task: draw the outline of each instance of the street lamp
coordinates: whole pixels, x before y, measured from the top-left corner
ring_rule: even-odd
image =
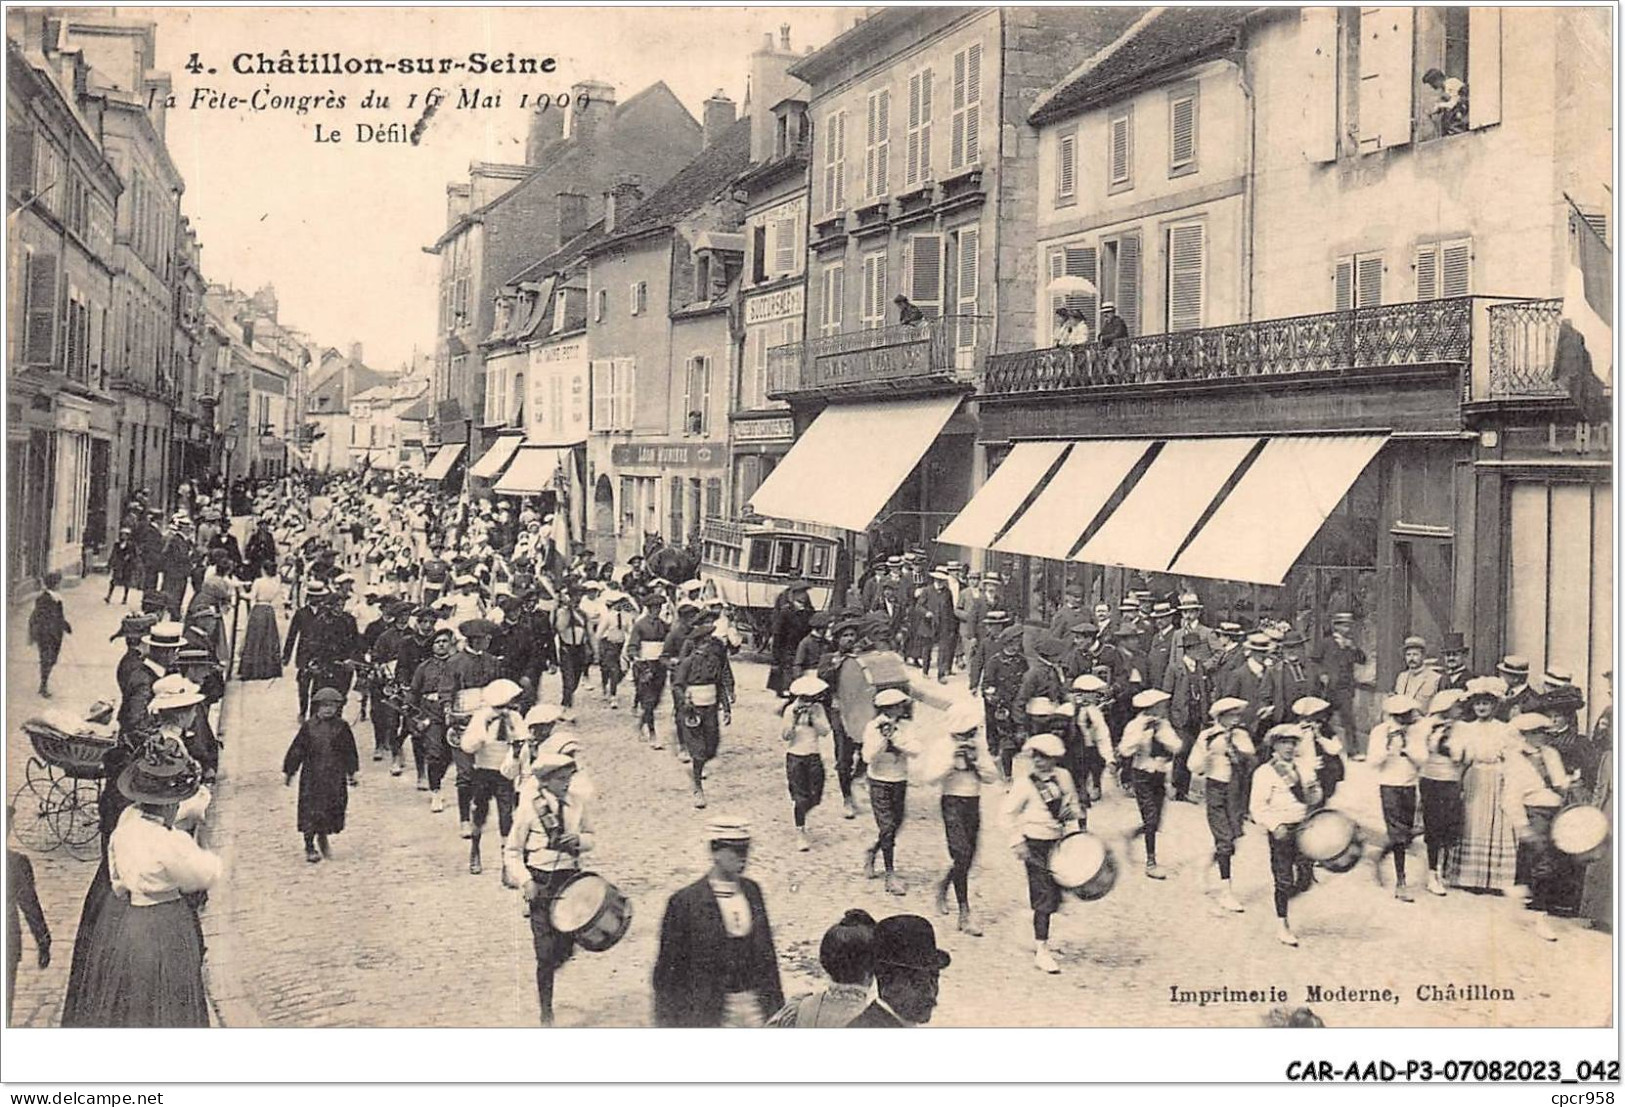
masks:
[[[222,445],[224,460],[224,475],[227,486],[229,487],[233,478],[231,460],[236,444],[239,427],[237,420],[233,419],[225,430]]]

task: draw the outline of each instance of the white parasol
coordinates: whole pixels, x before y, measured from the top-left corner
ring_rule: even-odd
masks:
[[[1048,293],[1062,295],[1097,295],[1098,291],[1094,283],[1087,279],[1080,276],[1066,275],[1052,279],[1047,287]]]

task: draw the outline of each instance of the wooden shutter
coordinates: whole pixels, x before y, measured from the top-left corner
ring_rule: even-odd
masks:
[[[27,293],[27,317],[25,325],[23,361],[29,364],[50,364],[53,358],[57,313],[57,258],[53,254],[33,253],[27,255],[26,285]]]
[[[1356,305],[1362,308],[1380,306],[1382,302],[1383,261],[1381,255],[1367,255],[1356,258]]]
[[[1119,240],[1117,268],[1116,310],[1118,315],[1125,323],[1131,336],[1138,336],[1141,332],[1141,295],[1140,290],[1141,236],[1136,232],[1123,235]]]
[[[33,194],[35,173],[34,156],[35,146],[33,129],[22,125],[8,125],[7,132],[8,188],[11,193],[20,197]]]
[[[1469,127],[1476,129],[1500,122],[1502,93],[1501,9],[1493,7],[1472,7],[1468,14],[1468,63],[1467,86]]]
[[[1076,197],[1076,133],[1069,133],[1058,136],[1056,151],[1056,196],[1058,200],[1068,200]]]
[[[1170,132],[1171,138],[1170,169],[1184,168],[1196,160],[1196,116],[1197,104],[1196,97],[1193,93],[1175,98],[1170,105]]]
[[[792,217],[783,217],[775,220],[775,276],[781,276],[792,272],[795,267],[796,243],[796,220]]]
[[[631,430],[634,424],[634,404],[636,396],[636,358],[628,357],[616,360],[616,393],[620,410],[616,423],[617,429]]]
[[[838,330],[842,326],[844,319],[844,265],[836,265],[829,271],[830,285],[830,293],[827,301],[830,309],[828,322],[830,326]]]
[[[866,326],[884,326],[885,306],[885,254],[876,254],[863,257],[863,317]]]
[[[1098,251],[1094,246],[1069,246],[1064,249],[1064,271],[1067,276],[1081,277],[1099,286]],[[1085,293],[1070,293],[1065,296],[1063,302],[1066,307],[1082,311],[1092,335],[1098,322],[1098,295]]]
[[[1362,147],[1383,148],[1410,143],[1412,127],[1412,99],[1416,78],[1413,72],[1413,9],[1396,7],[1361,8],[1359,53],[1361,72],[1359,103],[1359,137]]]
[[[879,91],[876,98],[877,110],[877,137],[875,149],[875,185],[871,195],[876,196],[885,196],[889,191],[890,89]]]
[[[701,415],[700,426],[700,433],[709,434],[711,422],[712,362],[710,356],[703,356],[697,359],[700,376],[700,405],[698,409]]]
[[[1065,251],[1060,248],[1051,248],[1048,257],[1048,267],[1049,281],[1051,282],[1065,275],[1066,269]],[[1065,297],[1057,293],[1050,293],[1050,310],[1046,325],[1052,342],[1057,323],[1056,312],[1066,305]]]
[[[1351,310],[1354,305],[1354,267],[1353,258],[1339,258],[1336,264],[1334,274],[1334,311],[1342,312]]]
[[[966,78],[966,96],[964,138],[964,165],[975,164],[979,159],[980,72],[981,44],[974,44],[967,49]]]
[[[977,321],[968,317],[977,315],[979,280],[979,228],[968,227],[958,231],[957,242],[956,292],[957,296],[956,312],[961,317],[956,345],[960,349],[974,347],[976,340]]]
[[[1418,247],[1416,253],[1416,299],[1421,302],[1439,298],[1439,249],[1437,244],[1427,244]]]
[[[837,211],[840,207],[837,192],[838,169],[837,160],[838,125],[839,113],[833,113],[827,118],[824,146],[824,164],[823,211],[827,214]]]
[[[909,274],[909,295],[912,302],[929,316],[941,315],[944,296],[943,279],[944,244],[941,234],[915,234],[909,241],[910,251],[908,270]]]
[[[1131,181],[1132,136],[1131,115],[1125,113],[1111,119],[1109,126],[1109,180],[1113,185],[1125,184]]]
[[[1461,240],[1442,244],[1440,249],[1441,295],[1446,298],[1464,297],[1471,294],[1471,241]]]
[[[1202,326],[1204,289],[1204,230],[1202,224],[1183,224],[1170,227],[1168,263],[1168,328],[1170,332],[1197,329]]]
[[[1338,86],[1339,64],[1338,9],[1330,7],[1306,7],[1299,11],[1299,44],[1296,54],[1302,66],[1303,88],[1298,100],[1300,116],[1299,134],[1305,159],[1316,164],[1336,160],[1338,148]]]
[[[865,197],[872,197],[878,194],[876,167],[877,163],[879,96],[879,92],[868,95],[866,102],[865,187],[864,192]]]
[[[843,111],[836,116],[836,167],[835,188],[836,210],[843,210],[845,206],[844,186],[845,178],[844,162],[846,150],[846,129],[845,124],[847,113]]]
[[[592,396],[592,429],[596,431],[610,430],[612,426],[612,409],[614,397],[613,362],[609,360],[592,360],[590,364],[590,369]]]
[[[925,69],[911,75],[909,85],[908,134],[906,161],[906,184],[912,186],[930,178],[930,144],[932,111],[933,73],[931,69]]]

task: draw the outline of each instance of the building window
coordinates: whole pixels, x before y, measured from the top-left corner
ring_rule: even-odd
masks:
[[[25,324],[23,336],[23,360],[25,364],[48,365],[53,363],[57,322],[58,277],[56,255],[30,251],[24,253],[25,265],[23,288],[25,297],[22,314]]]
[[[763,283],[767,280],[768,228],[765,224],[758,224],[751,228],[750,243],[750,263],[751,281],[755,284]]]
[[[865,195],[868,200],[884,196],[888,193],[889,169],[890,89],[882,89],[868,94],[866,115],[865,180]]]
[[[1203,326],[1205,290],[1205,229],[1202,223],[1185,223],[1168,227],[1166,240],[1167,278],[1167,331],[1171,332],[1198,329]]]
[[[801,222],[800,210],[798,205],[776,219],[773,224],[774,258],[774,276],[779,278],[799,271],[798,258],[801,246],[798,233]]]
[[[951,120],[951,147],[950,168],[956,170],[977,164],[979,155],[980,80],[981,44],[973,44],[953,55],[953,110]]]
[[[1197,167],[1198,92],[1195,88],[1172,92],[1169,99],[1169,122],[1170,144],[1169,177],[1196,172]]]
[[[688,359],[686,366],[683,410],[684,414],[683,432],[685,436],[703,436],[710,433],[710,424],[712,360],[708,356],[697,355]]]
[[[704,302],[710,299],[712,278],[712,255],[705,250],[696,254],[695,261],[695,278],[694,297],[696,301]]]
[[[1049,258],[1049,273],[1051,281],[1064,277],[1082,278],[1099,288],[1098,251],[1094,246],[1068,245],[1050,250]],[[1092,336],[1097,325],[1098,294],[1083,292],[1051,294],[1049,322],[1052,343],[1058,322],[1058,313],[1062,308],[1081,312]]]
[[[1057,206],[1070,205],[1076,203],[1076,158],[1077,136],[1075,130],[1057,136],[1056,154],[1055,202]]]
[[[643,281],[631,282],[629,294],[630,313],[635,316],[643,313],[647,308],[647,282]]]
[[[883,326],[886,302],[886,253],[882,251],[865,255],[863,259],[863,291],[861,321],[864,328],[877,328]]]
[[[914,234],[908,241],[906,270],[909,280],[909,299],[929,317],[941,316],[944,293],[944,243],[942,234]]]
[[[1468,238],[1418,245],[1416,253],[1416,274],[1417,288],[1416,299],[1420,301],[1468,296],[1471,292],[1471,243]]]
[[[1102,239],[1100,247],[1100,290],[1102,303],[1109,301],[1113,302],[1117,316],[1123,320],[1131,337],[1141,333],[1141,304],[1140,281],[1141,237],[1137,230]]]
[[[844,263],[836,262],[825,266],[822,272],[822,283],[820,301],[820,332],[826,335],[840,332],[843,320],[844,276]]]
[[[1334,275],[1334,311],[1380,306],[1383,302],[1383,278],[1384,268],[1383,255],[1379,252],[1348,255],[1337,259]]]
[[[980,261],[979,245],[980,229],[974,225],[956,230],[953,235],[954,253],[957,263],[955,274],[956,299],[955,308],[959,319],[955,341],[956,351],[956,368],[969,369],[974,367],[965,360],[965,351],[973,351],[977,343],[978,321],[975,317],[978,309]]]
[[[843,211],[845,207],[844,182],[845,131],[846,111],[832,113],[826,118],[824,141],[824,170],[822,195],[823,213],[828,215]]]
[[[1498,8],[1422,7],[1414,10],[1414,58],[1411,64],[1415,93],[1414,133],[1418,142],[1459,134],[1499,122],[1501,89],[1501,12]]]
[[[1133,137],[1133,116],[1131,108],[1125,108],[1112,114],[1108,122],[1108,172],[1109,192],[1123,191],[1132,188]]]
[[[553,305],[554,311],[551,329],[553,333],[562,332],[566,326],[568,295],[561,289],[555,296]]]
[[[596,289],[594,296],[594,322],[602,322],[605,318],[607,313],[608,295],[607,289]]]
[[[933,70],[927,68],[909,75],[909,94],[905,184],[911,187],[931,180],[931,134],[933,83]]]
[[[628,431],[632,429],[636,359],[631,357],[606,359],[595,359],[590,364],[592,399],[591,429],[599,432]]]
[[[720,518],[723,514],[722,481],[718,478],[710,478],[705,481],[704,498],[704,518]]]

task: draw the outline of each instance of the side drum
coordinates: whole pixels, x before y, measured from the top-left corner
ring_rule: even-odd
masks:
[[[1311,815],[1301,823],[1296,833],[1298,849],[1303,856],[1333,872],[1347,872],[1358,863],[1362,853],[1362,846],[1356,824],[1341,812],[1325,809]]]
[[[550,907],[551,922],[558,931],[572,935],[577,945],[590,952],[603,952],[617,944],[626,933],[632,919],[632,906],[626,896],[604,878],[594,873],[583,872],[564,886]]]
[[[1560,812],[1553,820],[1550,833],[1553,846],[1559,851],[1574,858],[1579,863],[1589,863],[1602,859],[1611,831],[1610,821],[1606,812],[1594,805],[1576,805]]]
[[[1083,831],[1072,835],[1061,840],[1052,852],[1049,863],[1050,873],[1060,887],[1086,902],[1104,898],[1115,885],[1118,873],[1116,861],[1103,839]]]

